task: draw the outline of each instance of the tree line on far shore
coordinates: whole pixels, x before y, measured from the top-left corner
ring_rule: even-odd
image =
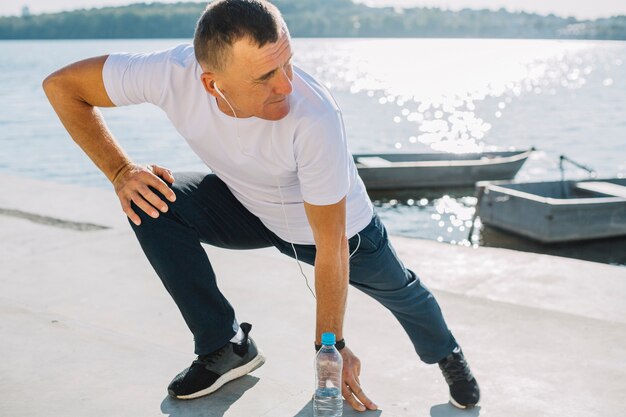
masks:
[[[449,11],[436,8],[375,8],[345,0],[273,0],[274,4],[281,10],[293,37],[426,37],[449,38],[525,38],[626,40],[626,16],[581,21],[571,17],[566,18],[553,15],[544,16],[533,13],[466,9],[458,11]],[[156,3],[71,11],[49,14],[31,15],[25,11],[22,16],[0,17],[0,39],[92,39],[115,38],[192,38],[195,24],[206,4],[187,2],[174,4]]]

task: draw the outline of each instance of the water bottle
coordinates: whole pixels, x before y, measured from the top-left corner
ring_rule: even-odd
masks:
[[[342,375],[343,359],[339,352],[335,347],[336,339],[334,333],[322,333],[322,346],[315,358],[316,380],[316,387],[313,400],[313,412],[314,417],[341,417],[343,410],[343,403],[341,391],[342,383]]]

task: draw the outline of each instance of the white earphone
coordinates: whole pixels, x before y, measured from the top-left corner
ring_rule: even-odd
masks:
[[[223,94],[218,87],[215,81],[212,81],[212,84],[215,89],[219,95],[223,98],[225,98]]]
[[[235,112],[234,108],[226,98],[224,94],[222,92],[218,87],[215,81],[213,81],[212,84],[216,91],[220,96],[228,105],[233,113],[234,117],[237,118],[236,112]]]

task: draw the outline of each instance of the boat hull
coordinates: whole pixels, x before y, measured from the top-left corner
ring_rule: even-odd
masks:
[[[483,224],[532,239],[544,243],[566,242],[607,238],[626,235],[626,198],[577,188],[578,181],[557,181],[537,183],[478,183],[478,214]],[[585,181],[581,183],[605,182],[626,187],[626,179],[612,179]]]
[[[460,187],[473,186],[476,182],[491,180],[504,180],[513,178],[528,158],[531,151],[509,152],[482,154],[449,155],[443,154],[395,154],[379,154],[382,158],[389,159],[403,155],[407,160],[391,161],[387,166],[365,166],[361,161],[365,155],[354,155],[355,160],[359,174],[366,186],[370,190],[379,190],[409,188]],[[418,158],[432,158],[424,160],[410,160],[411,157]],[[452,157],[456,159],[442,159]],[[442,158],[437,161],[435,157]]]

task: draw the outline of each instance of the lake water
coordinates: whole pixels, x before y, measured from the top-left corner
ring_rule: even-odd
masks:
[[[351,151],[472,151],[485,149],[535,146],[538,150],[517,175],[520,180],[559,179],[558,158],[561,153],[596,170],[599,177],[626,176],[626,42],[532,40],[416,39],[293,39],[294,62],[329,86],[342,108]],[[70,139],[45,98],[40,85],[45,76],[61,66],[83,58],[118,51],[148,51],[171,47],[186,40],[151,40],[0,41],[0,172],[110,189],[106,179]],[[476,201],[471,190],[453,193],[439,192],[374,196],[377,208],[392,233],[465,245],[504,246],[626,265],[626,239],[617,239],[583,244],[543,246],[485,229],[479,239],[469,239],[468,230]],[[206,170],[158,109],[146,104],[123,108],[103,109],[104,117],[121,144],[138,163],[157,163],[175,170]],[[588,173],[573,167],[565,171],[568,178],[584,178]]]

